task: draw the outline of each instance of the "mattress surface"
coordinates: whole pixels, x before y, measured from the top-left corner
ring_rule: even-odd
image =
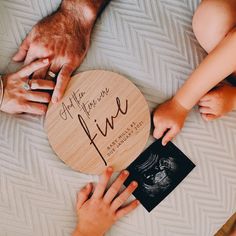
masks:
[[[206,55],[198,44],[192,31],[191,22],[193,13],[199,3],[199,0],[113,0],[97,22],[92,38],[92,44],[86,58],[79,71],[83,71],[91,69],[105,69],[120,73],[134,82],[145,96],[149,104],[151,111],[158,104],[171,97],[186,79],[191,72]],[[69,236],[76,224],[75,201],[77,191],[89,181],[96,181],[97,177],[78,173],[72,170],[59,160],[52,150],[43,127],[44,118],[27,115],[11,116],[0,112],[0,236]],[[197,166],[182,183],[149,214],[141,207],[114,225],[107,235],[112,236],[212,236],[236,210],[236,113],[233,112],[221,119],[210,123],[204,122],[195,108],[190,114],[181,133],[174,142]],[[0,73],[15,71],[20,66],[11,62],[11,58],[24,37],[34,24],[43,17],[56,10],[60,3],[60,0],[0,0]],[[153,141],[150,137],[149,144]]]

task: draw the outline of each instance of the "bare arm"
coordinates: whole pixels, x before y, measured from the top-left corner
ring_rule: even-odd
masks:
[[[101,14],[104,9],[108,4],[111,0],[63,0],[61,5],[61,9],[67,11],[71,14],[76,18],[80,20],[82,20],[80,16],[84,17],[82,19],[89,24],[94,24],[94,23],[99,15]]]
[[[161,105],[154,111],[154,137],[158,139],[163,137],[162,143],[164,145],[176,136],[180,131],[184,124],[184,122],[190,109],[210,90],[221,81],[236,70],[236,31],[234,30],[227,35],[227,36],[204,60],[194,72],[192,73],[187,81],[172,99]],[[232,88],[226,88],[227,99],[226,110],[236,109],[236,88],[230,87]]]
[[[180,103],[183,107],[189,110],[200,100],[200,98],[221,81],[236,70],[236,57],[235,59],[236,51],[236,32],[235,30],[228,34],[228,35],[205,59],[199,66],[191,75],[187,81],[177,93],[173,98]]]

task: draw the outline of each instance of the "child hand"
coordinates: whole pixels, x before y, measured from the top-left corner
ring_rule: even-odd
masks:
[[[155,127],[153,135],[156,139],[160,138],[164,135],[163,139],[162,141],[162,145],[165,145],[164,146],[176,136],[180,131],[183,126],[188,113],[188,110],[183,107],[179,102],[174,99],[172,99],[157,107],[154,113],[154,118],[153,116],[154,123],[154,127]],[[167,130],[169,131],[165,134],[165,136],[164,134]]]
[[[198,105],[199,105],[199,110],[203,119],[207,121],[209,121],[220,117],[231,111],[236,108],[236,88],[226,84],[221,84],[221,85],[212,90],[202,97]]]
[[[89,184],[81,190],[78,194],[77,208],[78,218],[78,224],[73,236],[100,236],[104,235],[107,230],[118,220],[135,209],[138,205],[140,201],[134,200],[129,204],[123,207],[122,206],[131,195],[133,191],[137,188],[137,182],[132,182],[121,194],[117,195],[122,185],[129,175],[128,171],[123,171],[107,191],[106,190],[107,185],[110,179],[113,172],[112,168],[108,167],[105,171],[100,178],[99,182],[95,188],[94,192],[91,197],[89,196],[92,192],[93,187],[92,184]]]

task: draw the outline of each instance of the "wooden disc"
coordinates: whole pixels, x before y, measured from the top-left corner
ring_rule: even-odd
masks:
[[[150,114],[148,106],[145,99],[137,87],[121,75],[111,72],[99,70],[94,70],[81,73],[74,76],[71,80],[62,101],[57,104],[50,104],[46,117],[45,126],[51,146],[59,157],[62,160],[73,169],[84,173],[93,174],[100,174],[107,165],[113,167],[116,172],[126,168],[141,152],[144,148],[149,136],[150,128]]]

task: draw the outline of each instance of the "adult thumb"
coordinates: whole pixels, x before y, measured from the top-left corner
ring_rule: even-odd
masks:
[[[26,56],[29,49],[29,36],[27,36],[23,41],[21,45],[18,50],[18,52],[14,55],[12,59],[14,60],[12,61],[19,62],[20,62],[24,60]]]

